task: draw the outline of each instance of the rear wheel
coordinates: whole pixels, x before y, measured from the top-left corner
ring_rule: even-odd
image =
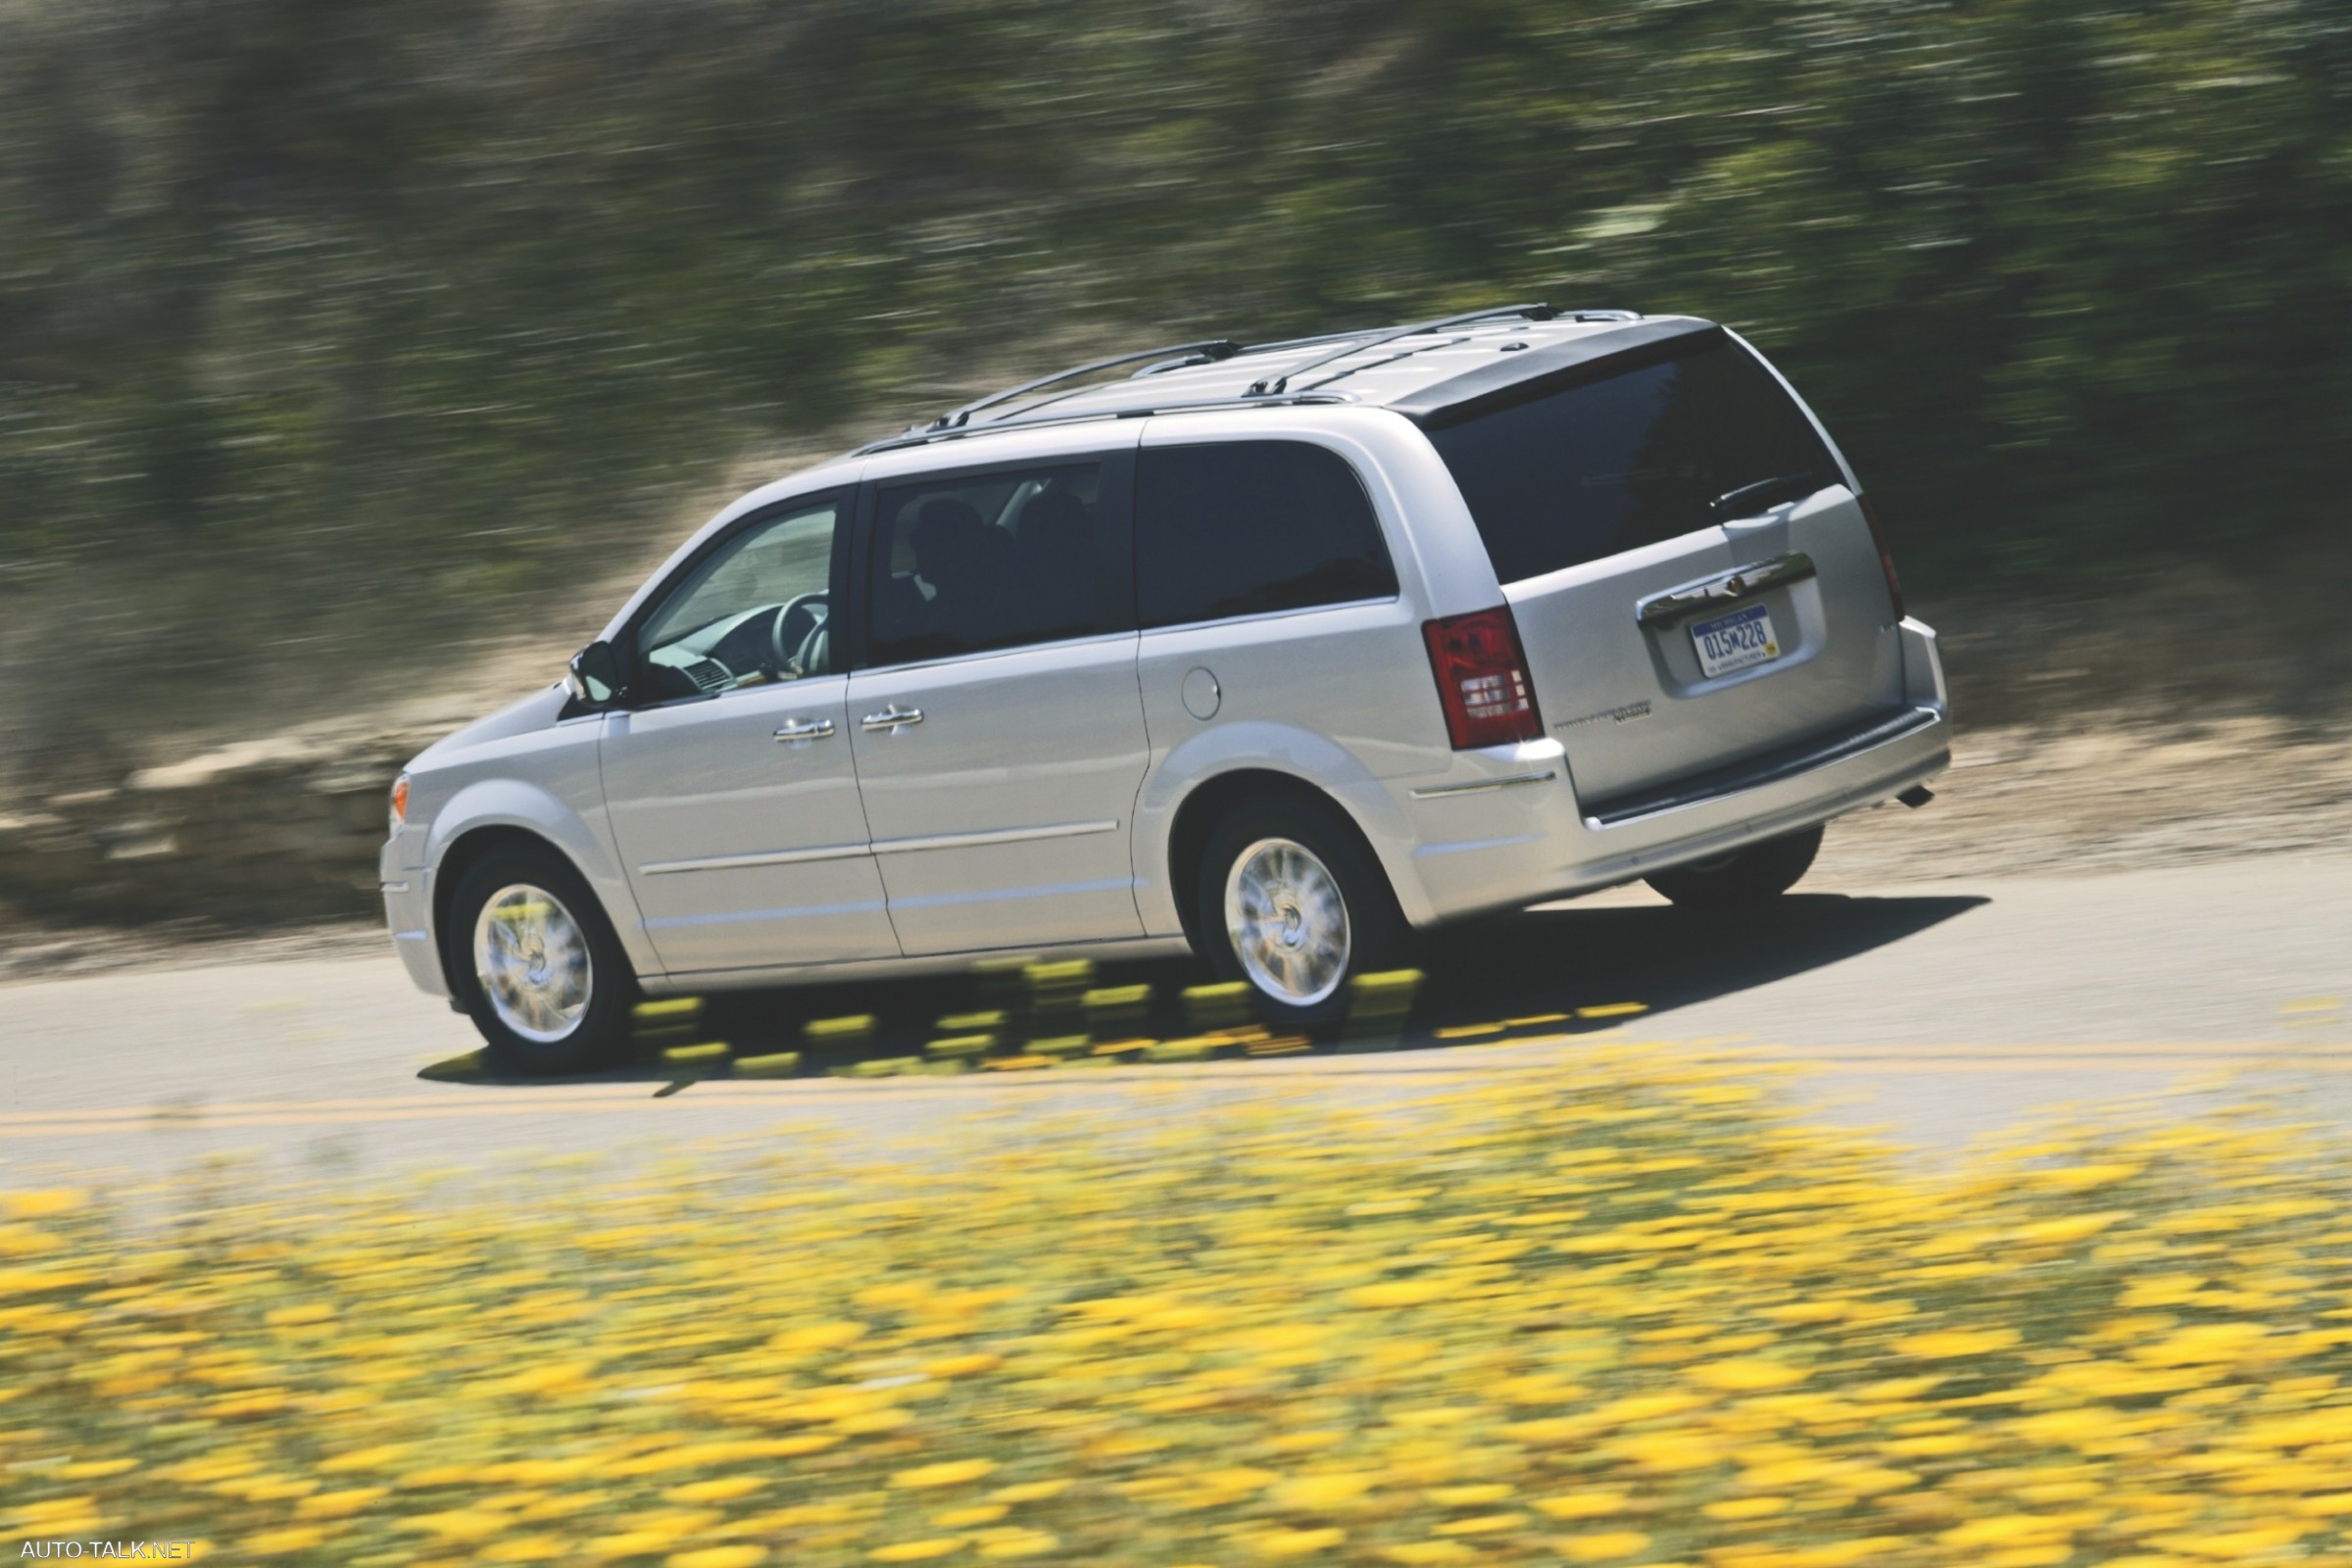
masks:
[[[1277,1027],[1311,1028],[1343,1019],[1350,1000],[1347,982],[1389,961],[1406,930],[1384,873],[1356,832],[1335,809],[1278,799],[1247,805],[1232,812],[1212,831],[1202,858],[1196,898],[1196,928],[1209,962],[1222,978],[1246,982],[1254,991],[1260,1014]]]
[[[1814,860],[1824,836],[1821,824],[1800,831],[1659,872],[1644,878],[1650,887],[1676,905],[1699,909],[1732,908],[1762,903],[1785,893],[1804,875]]]
[[[582,1071],[612,1064],[625,1056],[637,985],[617,940],[584,880],[555,852],[519,847],[494,851],[466,871],[452,901],[445,957],[453,991],[484,1039],[489,1057],[503,1069],[534,1076]]]

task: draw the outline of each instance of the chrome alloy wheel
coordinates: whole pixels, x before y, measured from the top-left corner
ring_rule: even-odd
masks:
[[[585,933],[560,900],[542,888],[518,883],[503,887],[483,905],[473,934],[473,961],[481,987],[500,1022],[523,1039],[542,1045],[561,1041],[575,1031],[593,996],[593,964]]]
[[[1251,843],[1235,860],[1227,880],[1224,903],[1227,929],[1236,954],[1248,977],[1267,996],[1296,1006],[1310,1006],[1330,997],[1342,983],[1350,956],[1350,927],[1345,901],[1334,875],[1311,851],[1290,839],[1268,838]]]

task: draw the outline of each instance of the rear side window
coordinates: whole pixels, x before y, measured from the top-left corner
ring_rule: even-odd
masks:
[[[1141,455],[1138,483],[1136,564],[1140,615],[1146,628],[1392,596],[1398,586],[1363,483],[1344,458],[1325,448],[1304,442],[1271,440],[1146,449]]]
[[[1720,515],[1740,516],[1839,481],[1838,470],[1808,418],[1762,365],[1738,344],[1720,336],[1707,346],[1553,392],[1427,431],[1465,498],[1500,581],[1508,583],[1685,534],[1721,519],[1712,504],[1751,486],[1763,486],[1750,497],[1730,501]]]
[[[871,664],[882,665],[952,657],[1093,635],[1106,628],[1100,593],[1102,543],[1098,525],[1103,466],[1088,463],[938,478],[886,487],[879,492],[867,605]]]

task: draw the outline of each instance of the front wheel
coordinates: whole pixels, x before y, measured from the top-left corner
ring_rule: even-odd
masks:
[[[1651,888],[1678,906],[1701,909],[1729,909],[1756,905],[1781,895],[1795,884],[1811,866],[1823,840],[1823,827],[1819,824],[1790,834],[1747,846],[1714,858],[1660,871],[1644,878]]]
[[[446,957],[453,991],[484,1039],[488,1055],[500,1068],[534,1076],[583,1071],[612,1064],[625,1055],[637,988],[633,974],[608,921],[583,879],[554,852],[519,847],[495,851],[467,870],[451,902]]]
[[[1256,993],[1259,1012],[1277,1027],[1313,1028],[1344,1019],[1349,1001],[1348,981],[1378,967],[1395,954],[1405,927],[1384,874],[1362,840],[1336,811],[1285,800],[1245,806],[1227,816],[1210,835],[1200,872],[1195,924],[1211,966],[1225,979],[1245,981]]]

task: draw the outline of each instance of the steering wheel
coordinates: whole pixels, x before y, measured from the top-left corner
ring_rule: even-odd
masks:
[[[798,596],[779,608],[770,626],[771,668],[777,673],[797,675],[803,672],[798,662],[799,656],[810,636],[827,621],[830,601],[826,592],[818,591]]]

